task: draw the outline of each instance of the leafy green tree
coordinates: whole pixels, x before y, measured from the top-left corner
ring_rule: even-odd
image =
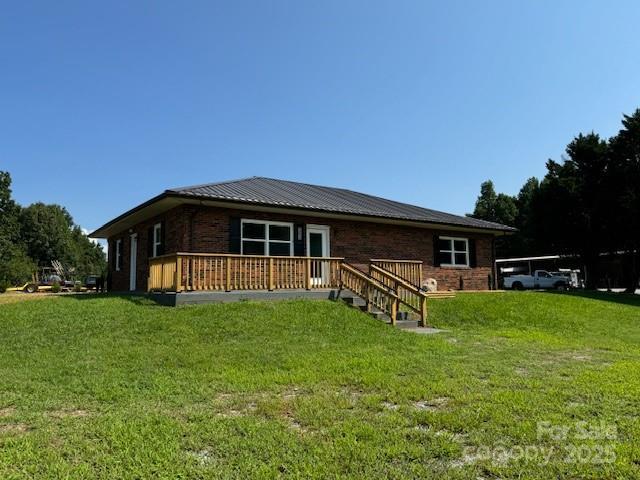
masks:
[[[21,241],[19,219],[20,208],[12,198],[10,173],[0,171],[0,224],[0,288],[17,285],[30,279],[34,267],[33,263],[26,254],[23,243]]]
[[[481,191],[476,203],[474,211],[471,217],[512,226],[513,226],[517,215],[517,206],[514,198],[505,194],[496,194],[492,180],[488,180],[481,184]]]
[[[579,254],[587,271],[587,288],[594,288],[596,284],[599,255],[605,248],[609,241],[608,234],[610,201],[608,176],[610,171],[609,150],[608,143],[594,133],[586,135],[581,134],[568,145],[566,150],[568,157],[562,164],[551,160],[547,162],[547,173],[541,183],[539,193],[534,203],[534,220],[536,224],[536,236],[553,252]]]
[[[536,240],[537,224],[535,221],[535,202],[539,194],[540,184],[539,180],[534,177],[530,177],[525,183],[520,190],[516,198],[517,215],[514,226],[519,230],[513,237],[513,246],[514,254],[519,256],[534,255],[545,253],[541,250],[542,246]]]
[[[22,237],[30,257],[41,266],[49,266],[53,260],[58,260],[67,268],[74,278],[80,279],[89,274],[103,274],[106,269],[106,261],[104,253],[100,247],[89,240],[78,225],[74,224],[72,217],[65,208],[58,205],[46,205],[42,203],[36,203],[22,209],[20,218]]]
[[[96,243],[92,242],[83,232],[79,226],[75,225],[71,232],[71,242],[72,248],[69,263],[75,270],[75,278],[82,279],[88,275],[93,274],[106,274],[106,261],[105,254],[101,247]]]
[[[28,255],[40,265],[49,266],[52,260],[59,260],[65,264],[71,259],[72,251],[71,232],[73,224],[71,217],[64,207],[57,205],[47,205],[39,202],[23,208],[20,216],[21,230],[21,235],[26,246]]]
[[[475,208],[473,213],[469,215],[471,217],[502,224],[510,226],[515,226],[516,219],[518,215],[518,209],[516,201],[514,197],[501,193],[497,195],[492,180],[487,180],[481,184],[480,194],[476,202]],[[513,252],[514,238],[510,236],[506,237],[501,237],[496,240],[496,251],[498,256],[510,256]]]
[[[622,122],[623,127],[616,136],[610,140],[612,164],[611,169],[609,194],[614,203],[609,212],[613,236],[618,240],[618,244],[611,246],[625,252],[625,260],[623,264],[626,269],[627,292],[634,292],[640,280],[640,108],[631,115],[624,115]]]

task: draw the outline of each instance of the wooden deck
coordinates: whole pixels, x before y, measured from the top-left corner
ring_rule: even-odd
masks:
[[[290,257],[181,252],[159,256],[150,260],[148,291],[181,294],[185,292],[218,292],[210,298],[221,300],[220,294],[256,291],[269,292],[288,291],[293,293],[303,291],[329,292],[346,288],[364,299],[369,312],[376,309],[387,314],[394,325],[401,304],[419,315],[421,325],[426,325],[427,311],[427,294],[420,289],[422,270],[422,262],[410,260],[372,260],[369,273],[363,272],[345,262],[343,258],[333,257]]]

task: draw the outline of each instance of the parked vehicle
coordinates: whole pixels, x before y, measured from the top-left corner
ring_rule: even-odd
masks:
[[[581,270],[562,269],[557,272],[550,272],[552,276],[562,277],[567,279],[568,285],[571,288],[584,288],[584,282],[579,275]]]
[[[56,283],[62,291],[73,289],[75,284],[73,281],[63,279],[62,277],[55,268],[43,267],[40,271],[33,274],[31,281],[13,288],[7,289],[9,291],[23,291],[27,293],[33,293],[39,291],[51,291]]]
[[[547,271],[541,270],[536,270],[533,275],[517,275],[506,277],[504,280],[504,287],[507,289],[521,290],[528,289],[553,289],[564,290],[570,288],[570,279],[563,275],[554,275]]]

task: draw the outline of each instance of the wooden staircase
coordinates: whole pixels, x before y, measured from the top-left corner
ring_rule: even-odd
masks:
[[[341,284],[342,288],[340,296],[346,303],[369,313],[374,317],[398,327],[410,328],[427,325],[427,296],[421,289],[393,273],[376,265],[371,265],[369,274],[363,272],[345,262],[340,265]]]

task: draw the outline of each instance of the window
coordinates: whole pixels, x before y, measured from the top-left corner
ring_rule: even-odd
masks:
[[[153,237],[152,252],[152,256],[155,257],[161,254],[162,238],[161,223],[156,223],[153,228]]]
[[[444,237],[438,237],[438,258],[440,266],[469,266],[469,242],[467,238]]]
[[[244,255],[258,255],[289,256],[293,256],[293,224],[280,222],[272,222],[246,219],[242,219],[241,224],[241,253]]]
[[[121,270],[122,258],[122,239],[117,239],[115,245],[115,271],[119,271]]]

